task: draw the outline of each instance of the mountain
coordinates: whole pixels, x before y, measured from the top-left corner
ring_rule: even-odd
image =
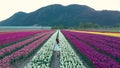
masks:
[[[71,4],[73,5],[64,6],[57,4],[53,4],[55,5],[51,5],[44,7],[43,7],[35,11],[30,13],[20,12],[14,14],[14,15],[7,19],[0,22],[0,26],[31,26],[37,24],[37,25],[46,26],[51,26],[63,24],[61,25],[65,26],[69,26],[69,27],[73,26],[77,26],[81,23],[93,22],[91,23],[96,24],[103,25],[107,25],[111,26],[115,24],[120,23],[120,12],[118,11],[113,11],[107,10],[97,11],[90,7],[83,5]]]

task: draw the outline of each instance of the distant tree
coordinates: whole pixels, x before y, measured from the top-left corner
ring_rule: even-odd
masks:
[[[118,23],[113,26],[115,27],[120,27],[120,23]]]
[[[51,28],[53,29],[64,29],[64,26],[61,24],[59,25],[56,26],[56,25]]]
[[[94,26],[94,24],[90,22],[86,23],[85,24],[85,28],[93,28]]]
[[[96,28],[100,27],[100,25],[89,22],[84,22],[86,23],[80,23],[79,28],[85,28],[83,29],[90,28]]]
[[[94,24],[94,28],[99,28],[101,26],[98,24]]]
[[[79,26],[80,28],[84,28],[84,23],[80,23]]]
[[[64,27],[61,23],[59,26],[59,29],[64,29]]]
[[[57,28],[56,24],[55,26],[52,26],[52,29],[56,29]]]

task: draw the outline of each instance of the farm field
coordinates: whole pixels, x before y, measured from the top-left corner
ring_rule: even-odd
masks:
[[[72,31],[78,32],[85,33],[98,34],[111,36],[120,37],[120,32],[112,32],[108,31],[110,32],[104,31],[88,31],[90,30],[86,31],[83,31],[71,30]]]
[[[92,31],[87,31],[69,30],[25,30],[21,30],[19,31],[1,31],[0,34],[0,68],[120,68],[120,33],[118,32]],[[54,50],[54,44],[56,43],[56,39],[57,37],[59,38],[60,56],[58,57],[54,57],[54,53],[53,48]]]

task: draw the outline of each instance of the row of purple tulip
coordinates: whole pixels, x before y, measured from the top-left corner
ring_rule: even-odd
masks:
[[[10,33],[12,32],[9,33],[0,35],[0,46],[5,45],[3,44],[7,44],[11,42],[16,42],[14,41],[20,40],[24,38],[26,38],[32,35],[40,32],[41,31],[25,31],[27,32],[23,31],[19,31],[21,32],[14,32]]]
[[[32,42],[32,41],[37,39],[47,34],[49,32],[42,31],[40,31],[45,33],[39,33],[35,35],[35,36],[23,41],[17,43],[7,47],[0,49],[0,59],[4,57],[4,55],[5,57],[7,53],[8,54],[9,52],[9,54],[15,51],[27,44],[28,43]],[[15,49],[16,49],[16,50],[15,50]]]
[[[83,37],[79,35],[78,37],[77,34],[77,33],[69,31],[62,30],[64,31],[62,31],[63,33],[66,37],[66,38],[70,40],[70,42],[74,44],[75,46],[79,51],[80,52],[84,54],[94,65],[94,68],[119,68],[120,66],[120,64],[114,60],[107,56],[103,54],[101,54],[101,53],[96,51],[96,50],[85,43],[81,41],[80,40],[79,38]],[[86,40],[85,37],[84,40]],[[98,45],[100,44],[95,44]]]
[[[115,37],[102,35],[95,34],[81,33],[77,32],[82,36],[83,36],[96,40],[101,42],[102,43],[109,45],[109,46],[120,50],[120,44],[119,46],[120,42],[120,38],[119,37]],[[98,39],[100,40],[97,40]],[[107,42],[107,43],[106,44],[106,42]]]
[[[0,60],[0,68],[10,68],[11,67],[11,63],[10,62],[12,61],[17,62],[17,58],[18,59],[21,57],[25,58],[26,57],[37,48],[39,47],[41,43],[47,39],[54,31],[50,31],[49,34],[48,34],[37,40],[33,42],[27,46],[24,47],[19,50],[18,50],[15,52],[9,55],[4,57],[4,58]]]
[[[87,37],[92,40],[95,40],[96,42],[99,42],[106,45],[105,45],[113,48],[120,51],[120,45],[117,43],[117,41],[116,42],[112,42],[112,40],[115,40],[111,38],[111,39],[109,38],[104,39],[104,37],[102,38],[102,35],[101,38],[98,37],[97,36],[94,36],[94,35],[90,37]],[[111,41],[110,41],[111,40]]]
[[[96,36],[93,35],[92,37],[89,36],[89,34],[86,34],[84,33],[84,34],[78,32],[75,32],[76,34],[74,35],[80,39],[82,40],[85,40],[85,42],[89,43],[91,46],[95,47],[97,50],[101,51],[109,55],[110,56],[114,58],[117,58],[120,59],[120,49],[118,49],[120,45],[117,46],[117,44],[115,45],[115,43],[112,42],[109,42],[109,43],[108,42],[104,42],[104,40],[101,40],[101,39],[97,38],[99,35]],[[114,48],[115,46],[116,48]],[[89,36],[89,37],[88,36]],[[101,36],[102,37],[102,36]],[[110,39],[109,40],[110,40]],[[118,48],[117,47],[118,47]]]

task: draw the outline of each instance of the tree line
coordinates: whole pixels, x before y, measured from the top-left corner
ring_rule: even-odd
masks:
[[[90,22],[86,22],[84,23],[78,23],[80,24],[76,26],[72,25],[74,26],[65,26],[61,24],[53,26],[52,29],[83,29],[96,28],[114,28],[118,27],[116,28],[120,27],[120,23],[115,24],[111,26],[107,25],[103,25],[97,24]]]

